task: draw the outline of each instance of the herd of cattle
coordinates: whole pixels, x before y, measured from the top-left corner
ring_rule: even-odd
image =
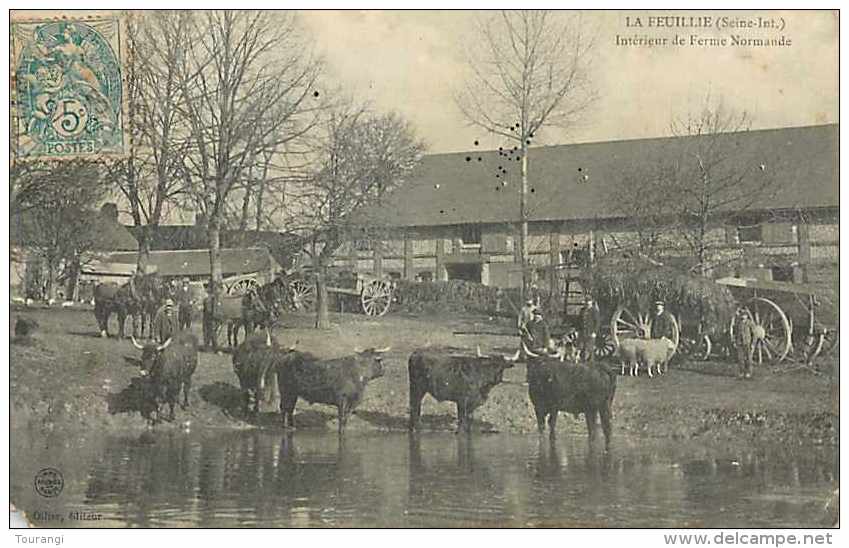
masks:
[[[234,350],[232,362],[243,396],[243,411],[247,414],[256,414],[276,383],[280,400],[280,411],[284,427],[294,427],[294,409],[298,399],[335,406],[338,414],[338,430],[341,435],[352,412],[361,401],[368,383],[384,374],[383,357],[388,348],[363,350],[341,358],[321,359],[310,353],[283,346],[267,331],[249,337]],[[564,360],[565,348],[554,354],[538,355],[525,351],[529,396],[534,408],[539,431],[544,433],[546,421],[553,437],[559,411],[566,411],[576,417],[584,413],[591,441],[595,437],[599,417],[605,437],[605,446],[610,446],[612,409],[618,372],[605,363],[579,364]],[[414,431],[419,425],[422,400],[427,393],[439,401],[451,401],[457,405],[458,431],[470,432],[473,411],[485,403],[492,389],[502,382],[504,370],[513,367],[523,354],[491,356],[481,354],[479,347],[476,356],[459,353],[456,349],[427,347],[415,350],[408,358],[409,398],[409,428]],[[133,338],[133,344],[142,351],[141,372],[149,381],[154,421],[159,421],[160,405],[169,405],[169,419],[174,420],[174,408],[183,392],[183,408],[189,405],[188,394],[198,361],[198,341],[196,335],[181,331],[162,344],[140,344]]]

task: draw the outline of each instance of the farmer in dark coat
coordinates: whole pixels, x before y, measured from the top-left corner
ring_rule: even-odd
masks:
[[[658,339],[665,337],[670,340],[674,341],[674,335],[675,329],[674,327],[675,321],[673,317],[669,312],[665,310],[665,303],[659,300],[655,302],[655,310],[651,320],[650,339]]]
[[[590,296],[587,296],[579,317],[579,347],[583,359],[590,363],[594,362],[595,349],[601,323],[599,309]]]
[[[165,301],[163,306],[157,312],[153,321],[153,334],[154,338],[160,345],[172,337],[179,329],[177,319],[174,308],[174,303],[170,298]]]
[[[741,309],[737,312],[735,336],[735,345],[738,361],[738,378],[750,379],[752,376],[752,364],[755,340],[755,324],[750,315],[749,310]]]
[[[179,326],[181,330],[187,330],[191,328],[193,302],[191,290],[189,283],[189,278],[185,277],[184,276],[181,287],[177,289],[176,298],[178,305],[178,314]]]

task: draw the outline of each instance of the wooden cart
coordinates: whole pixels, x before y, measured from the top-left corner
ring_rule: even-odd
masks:
[[[388,278],[348,273],[330,277],[327,289],[328,293],[336,295],[342,312],[347,304],[349,309],[355,307],[361,310],[364,314],[377,317],[385,315],[388,311],[392,301],[395,284],[392,280]],[[289,288],[291,307],[295,310],[313,310],[315,305],[315,283],[311,276],[305,275],[289,280]]]

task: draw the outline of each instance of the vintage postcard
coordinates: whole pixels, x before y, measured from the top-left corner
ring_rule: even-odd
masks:
[[[826,10],[430,11],[191,10],[11,11],[10,20],[9,424],[11,525],[38,528],[521,528],[654,529],[657,543],[774,544],[763,529],[802,529],[795,544],[828,544],[839,519],[839,12]],[[25,532],[17,543],[62,543],[62,531]],[[673,532],[683,528],[720,529],[695,538]]]

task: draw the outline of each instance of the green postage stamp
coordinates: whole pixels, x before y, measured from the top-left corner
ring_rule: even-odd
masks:
[[[61,158],[124,154],[127,140],[124,128],[126,122],[124,68],[122,53],[123,29],[120,17],[35,21],[12,21],[12,72],[13,152],[18,159],[39,158]]]

